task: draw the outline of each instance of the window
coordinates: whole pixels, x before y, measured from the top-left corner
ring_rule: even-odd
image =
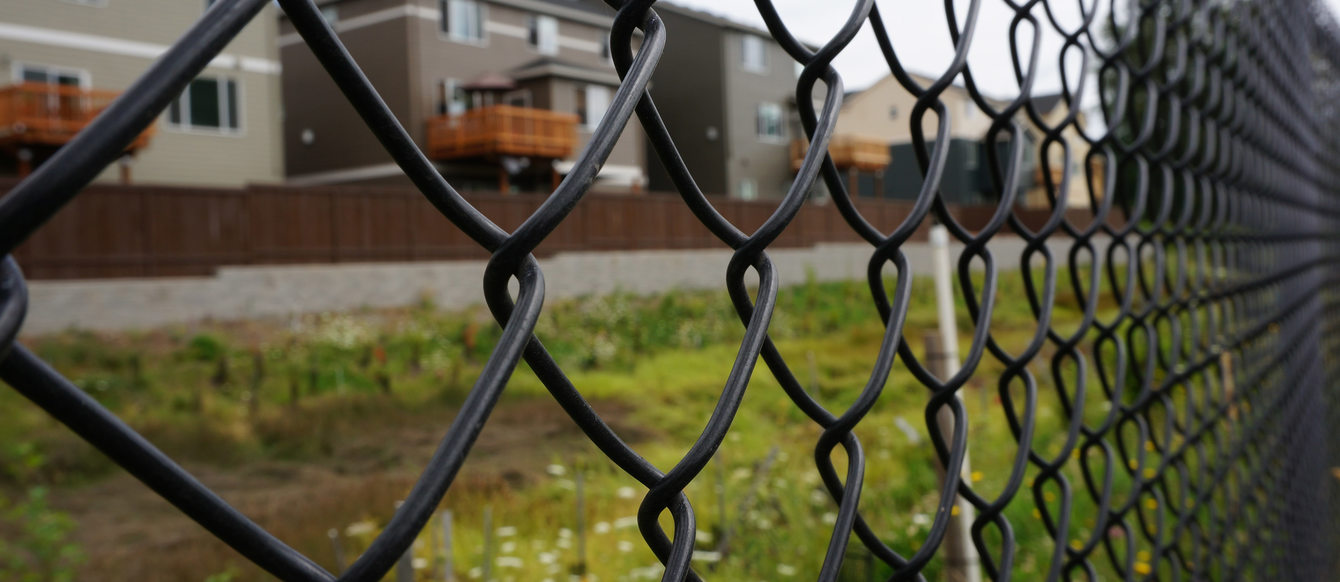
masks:
[[[529,15],[528,20],[528,45],[543,54],[554,55],[558,53],[558,20],[552,16],[538,15]]]
[[[742,35],[741,56],[741,63],[743,68],[748,71],[760,73],[766,73],[768,69],[768,63],[766,47],[764,41],[761,37],[750,34]]]
[[[19,66],[19,75],[21,82],[30,83],[38,83],[82,87],[87,87],[87,72],[80,70],[25,64]]]
[[[785,135],[782,117],[782,110],[781,106],[775,103],[759,103],[757,111],[757,133],[760,139],[784,139]]]
[[[892,106],[889,111],[890,119],[897,119],[899,114],[899,110],[897,106]]]
[[[328,24],[333,25],[339,20],[338,6],[334,4],[330,4],[320,8],[321,15]]]
[[[967,99],[964,104],[965,115],[965,119],[971,119],[975,118],[978,111],[974,103],[971,99]]]
[[[468,107],[468,96],[456,79],[443,79],[438,82],[435,109],[437,115],[457,115],[464,112]]]
[[[216,130],[233,133],[240,129],[239,93],[237,81],[230,79],[222,79],[206,77],[199,77],[191,82],[181,96],[170,104],[168,110],[168,124],[179,128]]]
[[[576,93],[576,112],[582,125],[589,129],[597,126],[608,108],[610,99],[609,88],[598,85],[578,86]]]
[[[738,197],[743,200],[755,200],[758,196],[757,183],[752,179],[746,178],[739,181],[737,193]]]
[[[600,49],[602,58],[608,62],[612,63],[612,55],[611,48],[612,40],[611,36],[608,32],[604,38]]]
[[[484,39],[484,9],[477,0],[441,0],[440,4],[442,21],[441,26],[442,32],[447,33],[453,40],[476,43],[482,43]]]

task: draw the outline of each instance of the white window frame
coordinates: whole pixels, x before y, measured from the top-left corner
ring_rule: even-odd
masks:
[[[736,197],[741,200],[758,200],[758,189],[757,182],[751,178],[741,178],[737,185]]]
[[[585,119],[581,128],[592,132],[599,124],[609,109],[612,93],[607,86],[595,84],[577,85],[577,90],[583,93],[585,105]],[[599,104],[603,99],[603,107],[595,108],[592,104]],[[596,96],[600,96],[600,99],[592,99]],[[598,116],[595,114],[598,108]],[[578,115],[584,115],[578,111]]]
[[[48,75],[53,73],[70,75],[79,78],[79,89],[87,90],[91,88],[91,76],[88,70],[73,67],[55,66],[29,62],[13,61],[11,68],[11,77],[13,84],[19,84],[25,82],[23,73],[24,69],[45,69]]]
[[[774,143],[785,143],[787,131],[786,133],[785,113],[781,105],[773,102],[762,102],[757,104],[756,109],[756,133],[759,141]],[[777,133],[765,132],[765,112],[775,112],[776,124]]]
[[[558,19],[550,15],[531,14],[527,16],[527,45],[532,51],[551,56],[558,55],[559,51],[559,41],[560,35]],[[546,36],[546,30],[550,32]]]
[[[241,78],[227,76],[201,75],[192,80],[209,79],[216,81],[219,87],[220,119],[220,127],[199,126],[193,125],[189,122],[190,101],[189,92],[190,84],[173,102],[181,102],[180,110],[184,123],[172,123],[171,118],[171,102],[163,114],[165,127],[175,132],[219,136],[241,137],[245,135],[246,119],[245,110],[245,87]],[[230,82],[234,84],[237,101],[235,108],[236,114],[236,127],[229,127],[228,108],[225,101],[227,94],[226,86]]]
[[[480,0],[439,0],[440,13],[439,24],[439,33],[444,37],[456,43],[480,46],[487,46],[488,40],[488,5]],[[475,5],[478,23],[478,37],[473,37],[460,35],[454,27],[453,6],[460,4]]]
[[[460,115],[470,108],[470,96],[462,90],[460,101],[455,99],[455,95],[461,84],[460,80],[453,78],[446,78],[438,81],[433,98],[432,109],[434,116],[447,115]],[[438,108],[440,104],[445,106],[445,111]],[[438,102],[441,96],[441,103]]]
[[[765,74],[769,73],[769,63],[767,43],[762,37],[754,34],[746,33],[741,35],[740,50],[740,63],[743,70],[754,73]],[[759,61],[754,63],[751,59],[751,54],[757,54]],[[756,53],[751,53],[751,44],[757,49]]]

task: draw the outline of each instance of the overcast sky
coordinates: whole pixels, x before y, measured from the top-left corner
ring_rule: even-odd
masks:
[[[904,66],[913,72],[935,75],[945,69],[953,54],[942,2],[930,0],[877,0],[885,23]],[[1013,14],[1002,0],[982,0],[977,31],[969,53],[969,61],[979,86],[990,95],[1005,98],[1017,95],[1018,87],[1014,80],[1008,40],[1008,25]],[[816,44],[826,41],[846,20],[853,6],[852,0],[773,0],[780,14],[799,39]],[[873,34],[867,25],[835,62],[848,91],[863,88],[888,74]],[[1057,91],[1061,88],[1061,68],[1056,57],[1062,44],[1061,35],[1044,26],[1035,94]],[[717,14],[739,22],[765,27],[751,0],[668,0],[673,3]],[[1067,28],[1075,27],[1080,20],[1079,0],[1053,1],[1056,19]],[[1065,65],[1073,76],[1080,70],[1079,54],[1074,54]],[[968,0],[955,0],[957,15],[961,22],[969,4]],[[1334,12],[1340,13],[1340,0],[1324,0]],[[1032,43],[1031,33],[1024,31],[1018,37],[1025,43]],[[667,39],[672,51],[674,40],[672,35]],[[1098,0],[1097,4],[1108,5],[1108,0]],[[1087,6],[1095,0],[1083,0]]]

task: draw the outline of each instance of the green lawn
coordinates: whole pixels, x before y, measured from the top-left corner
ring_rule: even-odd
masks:
[[[359,455],[394,459],[378,466],[406,468],[393,440],[364,450],[340,446],[347,435],[420,425],[429,435],[443,432],[499,334],[482,309],[448,314],[426,304],[412,309],[327,315],[287,321],[200,325],[129,334],[62,333],[30,342],[36,352],[176,458],[223,471],[264,463],[370,466]],[[541,438],[474,453],[442,506],[454,513],[452,561],[460,576],[481,575],[485,559],[484,512],[492,512],[491,571],[494,580],[564,580],[582,567],[578,547],[584,543],[591,580],[658,579],[658,564],[641,540],[633,520],[645,489],[587,444],[549,449]],[[618,414],[616,425],[652,463],[666,470],[689,448],[716,402],[743,332],[723,292],[679,292],[650,297],[616,294],[548,304],[537,332],[583,394]],[[698,514],[698,567],[713,580],[812,579],[821,562],[836,508],[821,486],[812,455],[820,430],[795,407],[760,361],[731,432],[715,460],[686,490]],[[926,536],[938,495],[935,461],[923,417],[929,393],[898,363],[878,403],[856,431],[868,454],[862,512],[890,547],[910,556]],[[883,328],[863,283],[808,283],[782,289],[771,330],[793,371],[829,410],[841,412],[867,382]],[[11,391],[1,391],[0,402],[11,420],[0,427],[4,492],[42,484],[56,495],[108,481],[116,468]],[[969,413],[974,486],[989,497],[1000,494],[1017,450],[997,393],[1002,365],[987,354],[963,394]],[[1059,487],[1030,488],[1035,471],[1031,466],[1006,513],[1018,543],[1017,579],[1036,579],[1050,563],[1052,544],[1039,517],[1038,501],[1057,512]],[[334,562],[327,529],[341,530],[342,546],[351,559],[376,534],[388,511],[359,507],[366,497],[352,497],[324,523],[293,525],[282,536],[330,568]],[[559,414],[539,380],[522,364],[504,394],[489,432],[505,443],[507,432],[524,430],[524,413]],[[1037,328],[1019,275],[1002,276],[992,334],[1012,354],[1022,349]],[[1035,451],[1048,456],[1062,452],[1064,422],[1049,368],[1050,344],[1032,369],[1040,391]],[[923,331],[935,326],[929,280],[918,278],[904,335],[920,355]],[[1094,509],[1073,466],[1068,473],[1075,501],[1068,540],[1088,541]],[[861,580],[885,577],[853,538],[843,578]],[[435,529],[415,546],[424,581],[445,561]],[[195,557],[206,575],[236,561],[236,580],[257,575],[220,544],[217,556]],[[1052,327],[1073,330],[1082,311],[1072,295],[1061,290]],[[578,472],[584,482],[585,528],[578,531],[575,487]],[[959,298],[960,349],[966,354],[971,325]],[[1106,413],[1101,398],[1090,398],[1083,414],[1092,421]],[[535,462],[502,470],[497,465],[512,453]],[[727,530],[733,534],[725,555],[712,560]],[[1099,394],[1092,364],[1086,372],[1092,396]],[[839,448],[834,460],[841,475],[846,463]],[[1111,319],[1110,302],[1103,302],[1099,315]],[[1061,367],[1074,382],[1073,363]],[[1108,559],[1094,554],[1101,573]],[[994,548],[1000,533],[987,528]],[[938,559],[927,573],[934,580]]]

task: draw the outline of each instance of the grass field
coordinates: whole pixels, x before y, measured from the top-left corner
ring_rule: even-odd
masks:
[[[448,425],[497,337],[497,328],[481,309],[446,314],[426,304],[411,309],[322,315],[277,321],[201,325],[124,334],[65,333],[29,341],[34,350],[253,518],[330,569],[336,566],[329,531],[337,531],[346,562],[356,556],[389,516]],[[660,570],[633,522],[645,488],[613,466],[578,432],[523,363],[441,508],[453,513],[451,560],[459,579],[482,577],[486,566],[494,580],[566,580],[585,566],[589,580],[658,579]],[[743,331],[723,292],[685,292],[646,297],[617,294],[549,304],[537,332],[579,388],[623,437],[660,468],[668,469],[692,444],[715,404]],[[712,464],[687,490],[698,516],[698,568],[713,580],[807,579],[818,572],[836,508],[820,485],[813,457],[819,430],[788,399],[765,366],[759,364],[727,441]],[[183,518],[21,397],[6,389],[0,399],[10,421],[0,427],[0,490],[15,499],[34,486],[44,487],[51,504],[75,519],[71,537],[84,551],[83,571],[104,580],[250,580],[267,578]],[[924,541],[938,495],[935,462],[924,419],[928,393],[899,363],[885,386],[880,401],[856,430],[869,457],[861,510],[887,544],[908,556]],[[866,383],[883,329],[863,283],[807,283],[783,289],[771,331],[785,357],[812,394],[833,411],[842,411]],[[1003,488],[1017,448],[997,394],[1001,364],[988,355],[962,394],[969,413],[974,486],[990,498]],[[1030,488],[1032,469],[1006,512],[1020,546],[1014,568],[1019,580],[1045,573],[1053,547],[1037,513],[1039,502],[1055,510],[1057,487]],[[1019,275],[1005,273],[990,329],[1006,351],[1018,352],[1037,329]],[[1061,454],[1064,434],[1051,373],[1045,365],[1032,367],[1040,394],[1035,452]],[[928,280],[917,279],[905,336],[920,355],[923,331],[935,327]],[[415,544],[419,579],[436,579],[446,559],[436,525]],[[843,573],[846,580],[884,579],[854,539]],[[1069,540],[1089,539],[1094,508],[1077,489]],[[1074,297],[1061,290],[1052,327],[1073,330],[1082,312]],[[971,324],[959,300],[960,338],[965,349]],[[1091,398],[1084,417],[1106,414],[1100,398]],[[578,527],[577,475],[583,484],[584,523]],[[1073,362],[1060,366],[1066,375],[1078,375]]]

